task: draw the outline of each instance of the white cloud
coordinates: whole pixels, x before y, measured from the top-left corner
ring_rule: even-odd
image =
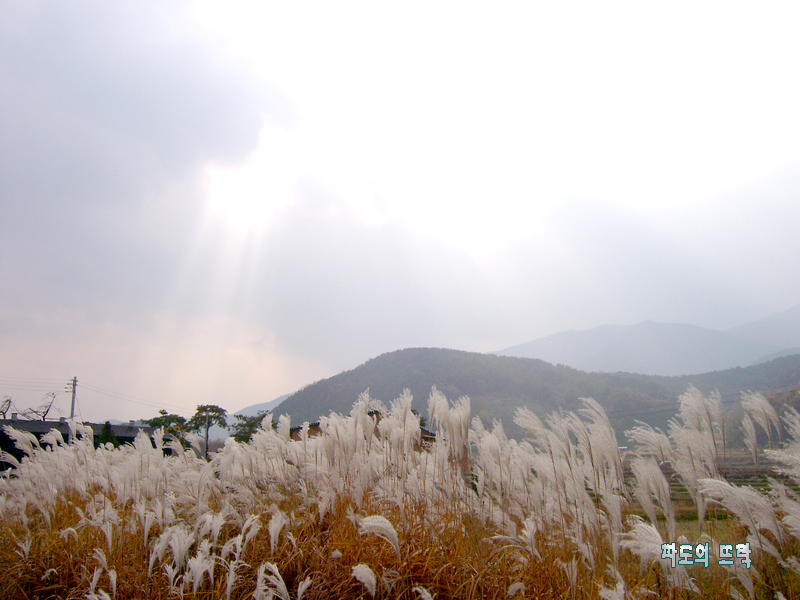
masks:
[[[32,376],[51,371],[95,379],[106,387],[198,403],[259,394],[260,401],[388,350],[420,344],[489,351],[564,329],[649,318],[723,327],[797,304],[797,238],[800,150],[800,86],[795,79],[800,53],[792,4],[747,9],[725,4],[559,4],[555,6],[351,3],[74,3],[9,4],[2,21],[0,254],[4,292],[0,315],[15,334],[2,340],[3,364]]]
[[[558,203],[578,197],[643,210],[701,203],[800,161],[798,148],[800,85],[789,75],[795,70],[800,43],[789,25],[794,10],[743,10],[727,5],[585,5],[522,9],[417,5],[389,8],[360,4],[312,7],[239,4],[234,7],[205,3],[199,12],[223,40],[296,105],[297,126],[291,146],[302,154],[304,173],[364,213],[365,222],[395,220],[457,248],[482,256],[495,245],[527,238],[531,228]]]

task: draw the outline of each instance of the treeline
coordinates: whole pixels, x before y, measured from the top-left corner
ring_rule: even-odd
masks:
[[[150,426],[163,429],[165,433],[183,442],[186,441],[187,433],[204,434],[206,457],[208,452],[209,430],[214,424],[226,429],[229,425],[227,411],[222,407],[215,405],[199,405],[194,415],[188,420],[180,415],[169,413],[165,410],[159,410],[159,416],[144,421]],[[260,427],[261,422],[266,414],[266,410],[251,416],[234,415],[234,421],[230,426],[232,437],[238,442],[248,442]]]

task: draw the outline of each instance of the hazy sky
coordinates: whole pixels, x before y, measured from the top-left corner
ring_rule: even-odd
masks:
[[[0,22],[0,389],[24,409],[77,375],[81,416],[95,420],[152,417],[159,407],[189,415],[199,403],[217,403],[231,410],[268,400],[392,350],[414,345],[491,351],[563,330],[652,320],[728,328],[800,303],[800,10],[792,3],[736,7],[727,2],[505,4],[405,2],[388,9],[382,3],[1,1]],[[70,407],[64,393],[56,404],[65,415]]]

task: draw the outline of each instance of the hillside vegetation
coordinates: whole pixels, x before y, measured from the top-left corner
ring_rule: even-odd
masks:
[[[290,416],[294,425],[306,421],[313,422],[332,412],[347,413],[352,399],[368,389],[372,397],[385,401],[398,397],[406,387],[410,390],[416,410],[423,410],[433,385],[451,398],[470,396],[474,413],[488,423],[501,419],[509,436],[519,438],[524,433],[513,421],[514,410],[522,405],[541,415],[560,409],[575,410],[580,406],[580,398],[592,397],[603,406],[616,430],[621,431],[634,426],[636,418],[664,428],[669,418],[675,414],[677,397],[693,385],[707,394],[718,388],[725,401],[738,398],[741,391],[786,388],[800,385],[800,356],[790,356],[755,366],[682,377],[664,377],[622,373],[588,373],[561,365],[554,365],[538,360],[433,348],[411,348],[384,354],[368,361],[356,368],[310,385],[292,395],[280,405],[279,412]]]

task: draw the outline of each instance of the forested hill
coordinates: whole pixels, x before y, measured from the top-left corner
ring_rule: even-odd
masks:
[[[727,369],[703,374],[671,377],[650,376],[646,377],[681,394],[689,385],[693,385],[706,394],[717,388],[722,395],[728,397],[737,396],[743,391],[751,390],[756,391],[761,391],[766,394],[796,388],[800,383],[800,354],[793,354],[748,367]]]
[[[435,348],[411,348],[384,354],[368,361],[356,368],[310,385],[291,396],[280,407],[279,412],[289,414],[293,422],[312,421],[331,411],[347,413],[358,395],[368,388],[371,397],[387,402],[399,396],[404,388],[409,388],[414,398],[414,406],[423,416],[427,414],[427,400],[431,389],[434,385],[452,401],[465,394],[471,398],[473,415],[478,415],[489,426],[496,419],[501,420],[509,436],[520,437],[522,433],[513,423],[514,411],[521,406],[526,406],[543,416],[560,409],[574,410],[581,407],[580,398],[591,396],[604,406],[618,431],[633,426],[637,414],[646,412],[660,424],[666,423],[677,395],[671,387],[639,375],[620,373],[612,374],[588,373],[561,365],[553,365],[537,359],[510,357]]]
[[[662,427],[673,414],[676,398],[693,384],[706,393],[717,387],[723,395],[736,394],[740,391],[784,388],[800,385],[800,356],[786,357],[755,366],[684,377],[666,377],[621,373],[588,373],[561,365],[553,365],[540,360],[502,356],[435,348],[411,348],[383,354],[353,369],[310,385],[292,395],[280,405],[279,412],[291,415],[293,424],[316,420],[332,411],[348,414],[358,395],[368,388],[371,396],[387,403],[401,394],[404,388],[409,388],[414,398],[414,406],[423,416],[427,414],[427,399],[434,384],[452,401],[465,394],[471,398],[473,415],[479,415],[487,426],[495,419],[501,419],[509,436],[520,437],[522,433],[512,422],[516,407],[526,406],[543,416],[561,408],[573,410],[581,407],[580,398],[590,396],[603,405],[618,433],[633,426],[637,418]]]

